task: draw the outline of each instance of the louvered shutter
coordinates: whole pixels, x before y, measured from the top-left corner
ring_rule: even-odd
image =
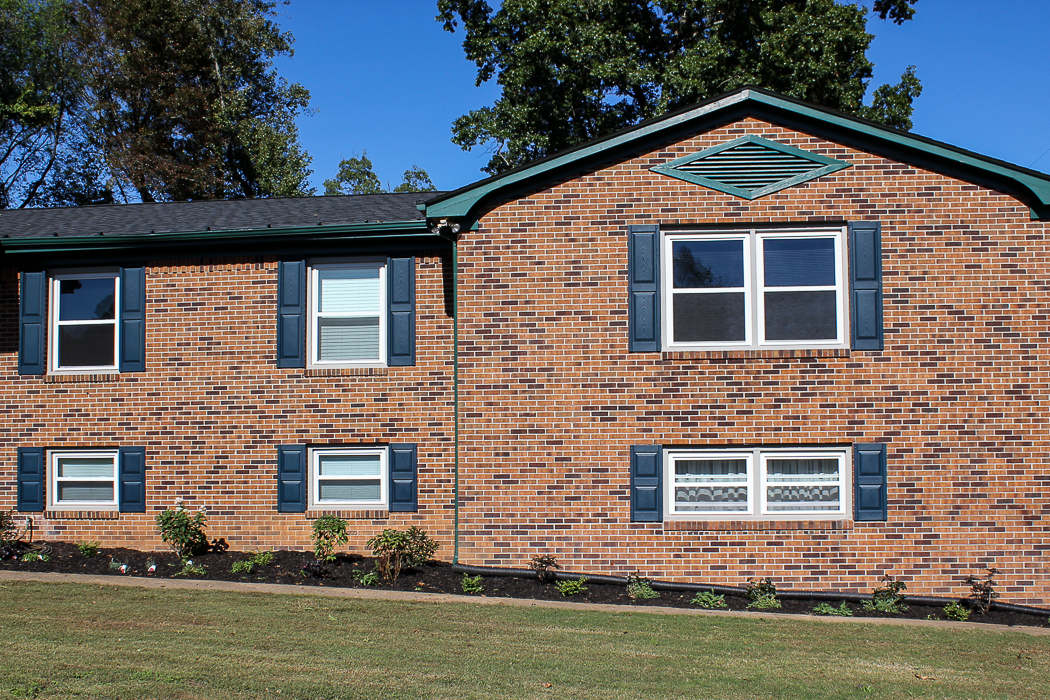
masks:
[[[659,246],[659,227],[655,225],[629,226],[628,243],[629,312],[628,318],[629,336],[629,350],[633,352],[655,352],[661,349],[660,333]]]
[[[307,501],[307,448],[303,445],[287,445],[278,447],[278,512],[305,512]]]
[[[306,315],[306,298],[308,293],[305,261],[280,261],[278,265],[278,308],[277,343],[277,367],[294,368],[305,367],[306,363],[305,353]]]
[[[663,520],[662,501],[662,450],[661,446],[644,445],[631,447],[630,470],[630,487],[631,521],[636,522],[659,522]]]
[[[387,364],[391,366],[415,366],[415,257],[388,258],[388,353]]]
[[[120,275],[120,291],[121,299],[120,320],[120,347],[121,353],[119,366],[121,372],[140,372],[145,370],[145,267],[123,268]]]
[[[858,350],[882,350],[884,345],[883,328],[881,247],[881,223],[872,221],[849,223],[851,318],[851,348]]]
[[[146,511],[145,497],[146,493],[146,474],[145,447],[120,447],[119,452],[119,511],[142,513]]]
[[[883,443],[874,443],[870,444],[855,444],[854,449],[854,520],[859,521],[886,521],[888,517],[887,497],[888,485],[887,458],[887,446]]]
[[[46,272],[22,272],[20,282],[19,358],[18,373],[24,375],[40,375],[45,373],[46,362],[47,276]]]

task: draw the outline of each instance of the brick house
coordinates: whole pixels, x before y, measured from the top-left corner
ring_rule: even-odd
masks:
[[[1050,176],[748,87],[418,204],[416,195],[189,203],[0,213],[6,382],[1,505],[31,512],[47,537],[157,547],[151,517],[178,496],[211,508],[211,532],[236,546],[307,547],[310,518],[325,511],[353,518],[354,549],[379,528],[420,524],[443,542],[437,556],[473,565],[518,567],[540,553],[554,553],[568,570],[732,584],[766,574],[787,587],[869,590],[884,572],[903,577],[915,593],[960,594],[963,577],[994,561],[1011,602],[1050,602],[1048,496],[1047,219],[1050,215]]]

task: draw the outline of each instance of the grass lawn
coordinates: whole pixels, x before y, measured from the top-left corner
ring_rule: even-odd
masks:
[[[282,698],[455,698],[698,698],[751,700],[757,698],[1050,698],[1050,637],[1033,637],[1010,631],[947,630],[913,627],[579,611],[562,609],[373,601],[296,596],[148,589],[7,581],[0,585],[0,698]]]

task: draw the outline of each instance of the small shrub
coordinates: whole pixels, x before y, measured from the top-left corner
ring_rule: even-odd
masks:
[[[651,581],[647,578],[635,574],[628,576],[627,591],[627,595],[633,599],[652,599],[660,597],[660,593],[652,588]]]
[[[34,551],[30,551],[22,555],[21,561],[26,562],[30,562],[41,561],[46,562],[50,560],[49,556],[40,552]]]
[[[966,621],[970,615],[970,610],[969,610],[958,602],[956,601],[944,606],[944,612],[946,617],[951,620],[958,621]]]
[[[18,527],[15,524],[15,515],[13,511],[0,511],[0,545],[11,543],[19,539]]]
[[[77,548],[84,557],[93,558],[99,554],[100,542],[96,541],[92,541],[90,542],[81,542],[77,544]]]
[[[727,608],[724,595],[720,594],[716,594],[712,591],[701,591],[692,599],[691,603],[705,609],[722,609]]]
[[[203,576],[207,575],[207,570],[201,565],[194,564],[192,560],[185,560],[180,571],[176,572],[171,576],[187,576],[192,575],[199,576]]]
[[[777,597],[777,591],[775,585],[769,577],[757,578],[758,577],[749,580],[745,595],[750,601],[747,606],[750,609],[756,609],[760,610],[771,609],[778,609],[783,607]]]
[[[372,572],[364,573],[356,569],[351,575],[351,578],[366,586],[374,586],[379,584],[379,575],[373,571]]]
[[[251,560],[255,566],[268,566],[273,564],[275,560],[275,556],[272,550],[268,550],[266,551],[259,551],[254,553]]]
[[[999,593],[994,590],[995,584],[994,578],[999,573],[996,567],[986,567],[987,574],[983,578],[971,574],[965,581],[972,587],[968,598],[969,608],[981,614],[987,613],[996,599],[1000,597]]]
[[[439,546],[437,542],[428,536],[425,531],[413,526],[407,531],[403,532],[392,529],[385,529],[367,542],[376,560],[376,567],[385,580],[392,582],[396,580],[403,568],[410,568],[424,564],[430,559]]]
[[[180,559],[184,560],[193,555],[202,551],[207,547],[208,541],[204,531],[206,519],[206,508],[201,506],[192,514],[185,508],[182,497],[176,499],[174,509],[167,509],[158,514],[155,519],[162,539]]]
[[[823,602],[814,607],[813,614],[818,615],[841,616],[853,616],[853,613],[844,600],[839,607],[835,607],[829,604]]]
[[[565,597],[571,596],[586,591],[587,589],[584,585],[587,579],[585,577],[581,577],[576,580],[568,580],[556,582],[555,586],[560,593]]]
[[[243,561],[234,562],[231,568],[231,572],[235,574],[251,574],[255,566],[253,560],[245,560]]]
[[[556,571],[561,569],[555,556],[548,554],[535,557],[529,562],[529,568],[536,572],[538,579],[542,582],[550,582],[554,580]]]
[[[898,580],[889,575],[884,575],[882,580],[884,585],[874,588],[871,600],[863,602],[863,610],[871,612],[881,612],[895,614],[904,613],[907,609],[903,602],[905,597],[902,592],[907,588],[904,581]]]
[[[348,524],[346,520],[334,515],[325,515],[314,520],[312,528],[315,558],[322,562],[330,562],[335,560],[335,547],[345,544],[348,540]]]
[[[484,588],[482,581],[482,577],[479,575],[472,577],[466,574],[465,573],[461,582],[461,587],[464,593],[471,594],[479,594],[483,592]]]

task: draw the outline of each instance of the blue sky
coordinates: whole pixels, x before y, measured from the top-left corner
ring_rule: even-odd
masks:
[[[462,33],[447,34],[436,20],[436,0],[294,0],[278,9],[280,26],[295,35],[295,57],[277,62],[279,74],[310,89],[314,113],[299,120],[301,142],[313,158],[313,183],[321,190],[321,181],[334,175],[340,159],[366,151],[381,181],[397,185],[405,169],[417,164],[427,170],[439,189],[452,189],[485,177],[480,169],[489,159],[483,151],[464,152],[449,140],[452,120],[472,109],[493,103],[499,90],[493,82],[475,88],[475,67],[462,55]],[[876,37],[868,54],[876,67],[872,86],[895,81],[908,65],[915,65],[925,90],[916,103],[913,132],[1047,173],[1050,167],[1050,0],[920,0],[914,20],[899,26],[873,18],[867,28]]]

